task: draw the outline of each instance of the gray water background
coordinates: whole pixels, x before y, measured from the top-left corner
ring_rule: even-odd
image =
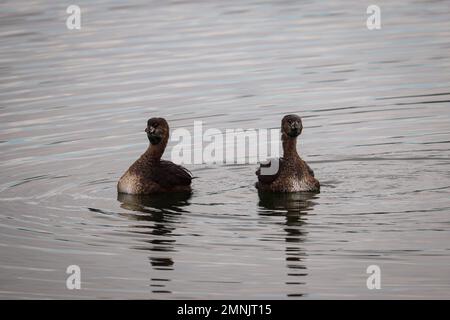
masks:
[[[450,298],[450,5],[448,1],[375,1],[381,8],[382,29],[371,31],[366,28],[366,9],[373,1],[232,1],[225,1],[76,1],[1,1],[0,18],[0,298],[150,298],[155,299],[190,298],[258,299],[333,298]],[[311,165],[322,184],[321,194],[261,199],[254,188],[256,165],[187,165],[196,177],[190,199],[159,199],[141,203],[125,198],[117,199],[116,182],[122,174],[148,145],[143,129],[149,116],[164,116],[172,128],[192,128],[194,120],[201,120],[206,128],[278,128],[282,115],[294,112],[303,118],[304,130],[298,145],[302,157]],[[81,31],[66,29],[66,6],[77,3],[82,9]],[[66,289],[66,267],[75,264],[81,267],[82,290]],[[374,264],[382,268],[382,290],[368,290],[366,268]],[[165,152],[169,158],[173,142]]]

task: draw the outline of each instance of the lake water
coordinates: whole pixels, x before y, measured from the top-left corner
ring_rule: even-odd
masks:
[[[81,8],[81,30],[66,29],[66,3],[39,1],[3,1],[0,9],[0,298],[96,298],[207,299],[426,298],[450,298],[450,7],[446,1],[376,1],[381,10],[381,29],[371,31],[366,28],[367,8],[373,1],[230,1],[138,1],[126,4],[120,1],[75,1]],[[117,196],[116,181],[148,145],[143,131],[148,117],[165,116],[173,130],[179,128],[192,129],[195,120],[202,120],[204,128],[278,128],[283,114],[292,113],[302,116],[304,128],[298,146],[302,157],[311,165],[323,187],[319,195],[295,194],[289,196],[259,197],[254,187],[256,164],[204,164],[187,166],[197,178],[193,182],[194,193],[188,198],[159,197],[136,202],[134,198]],[[77,264],[81,270],[81,290],[66,289],[66,267]],[[376,264],[381,270],[381,290],[368,290],[366,268]],[[165,154],[168,159],[175,143],[171,141]]]

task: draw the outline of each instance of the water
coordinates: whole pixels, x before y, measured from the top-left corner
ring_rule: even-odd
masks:
[[[199,1],[140,1],[128,4],[117,1],[77,1],[82,11],[82,30],[68,30],[65,26],[66,4],[40,1],[5,1],[0,8],[0,298],[225,298],[275,299],[318,298],[450,298],[450,109],[450,8],[445,1],[376,1],[381,8],[382,28],[371,32],[366,27],[366,8],[372,2],[248,1],[207,2]],[[206,128],[277,128],[283,114],[296,113],[303,118],[304,129],[298,148],[323,185],[321,194],[260,198],[254,187],[256,165],[187,165],[196,177],[193,184],[194,192],[190,198],[150,198],[117,197],[115,182],[148,145],[143,129],[149,116],[164,116],[174,128],[192,129],[194,120],[202,120]],[[374,264],[382,268],[381,290],[366,289],[366,267]],[[66,267],[77,264],[81,269],[81,290],[66,290]],[[165,152],[169,158],[173,141]]]

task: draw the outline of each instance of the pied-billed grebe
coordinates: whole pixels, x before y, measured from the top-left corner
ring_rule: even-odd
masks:
[[[136,160],[119,180],[117,187],[119,193],[135,194],[149,194],[169,192],[191,192],[191,186],[192,174],[186,169],[169,161],[161,160],[163,154],[169,138],[169,126],[165,119],[161,118],[150,118],[147,123],[147,127],[145,131],[150,142],[149,146],[145,153],[137,160]]]
[[[262,164],[255,173],[258,177],[258,181],[255,186],[259,191],[276,192],[320,192],[320,185],[319,180],[315,179],[313,170],[308,166],[306,162],[301,159],[297,152],[296,146],[297,142],[297,138],[301,133],[303,128],[301,118],[295,115],[286,115],[282,120],[281,124],[283,153],[283,157],[279,159],[278,170],[275,174],[271,175],[262,174],[261,168],[266,169],[274,163],[266,164]]]

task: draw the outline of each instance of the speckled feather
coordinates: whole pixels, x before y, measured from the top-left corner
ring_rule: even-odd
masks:
[[[144,157],[140,157],[130,168],[119,181],[119,192],[122,192],[130,194],[146,194],[166,192],[176,192],[191,191],[192,174],[186,169],[169,161],[162,160],[158,161],[149,161]]]
[[[275,175],[261,175],[261,168],[258,168],[256,172],[258,179],[256,186],[260,191],[279,192],[298,192],[302,191],[315,192],[320,192],[320,184],[318,180],[314,178],[314,172],[300,157],[297,159],[288,159],[280,158],[279,169]]]
[[[295,115],[288,115],[283,118],[281,128],[282,132],[283,150],[283,157],[279,159],[279,163],[278,172],[273,175],[261,175],[261,168],[271,166],[268,164],[263,164],[257,169],[256,174],[258,177],[258,181],[255,185],[260,191],[275,192],[320,192],[320,183],[314,176],[313,170],[309,167],[307,163],[301,159],[297,152],[296,147],[297,136],[301,134],[302,128],[301,119]]]
[[[160,159],[166,147],[169,135],[169,128],[167,122],[162,118],[153,118],[148,120],[146,131],[150,141],[150,145],[146,152],[137,160],[136,160],[119,180],[117,187],[119,193],[135,194],[145,194],[175,192],[191,192],[191,187],[192,175],[188,170],[181,166],[165,160]]]

